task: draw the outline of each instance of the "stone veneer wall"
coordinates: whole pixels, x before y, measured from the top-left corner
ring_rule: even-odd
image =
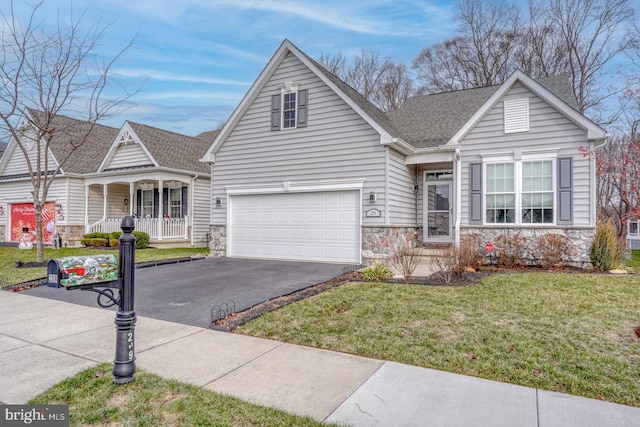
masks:
[[[421,237],[421,230],[417,227],[389,226],[362,226],[362,262],[366,265],[370,265],[376,262],[383,262],[392,257],[395,252],[402,248],[411,248],[416,247]]]
[[[503,234],[512,235],[518,234],[522,237],[526,239],[524,258],[528,260],[531,264],[535,264],[536,256],[536,247],[537,239],[543,235],[548,234],[559,234],[564,235],[570,239],[573,244],[573,252],[569,257],[571,265],[578,267],[590,266],[590,250],[595,234],[595,228],[575,227],[556,228],[522,227],[517,228],[471,227],[461,227],[461,237],[468,235],[480,235],[482,239],[482,247],[488,242],[495,243],[498,237]]]
[[[85,227],[82,225],[70,225],[66,226],[60,226],[57,231],[60,233],[62,238],[63,246],[74,247],[80,247],[82,238],[85,233]]]
[[[227,241],[227,232],[226,225],[210,225],[210,231],[211,239],[209,242],[210,256],[219,257],[226,257]]]

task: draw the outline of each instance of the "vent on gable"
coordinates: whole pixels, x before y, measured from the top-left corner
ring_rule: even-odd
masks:
[[[504,100],[504,132],[507,133],[522,132],[529,131],[529,98],[519,98],[521,99]]]

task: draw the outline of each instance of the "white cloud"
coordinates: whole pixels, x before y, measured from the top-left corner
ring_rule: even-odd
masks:
[[[163,81],[183,82],[205,84],[220,85],[243,86],[248,87],[254,82],[250,81],[241,81],[228,79],[199,76],[183,74],[176,74],[152,70],[127,69],[121,68],[112,70],[114,76],[134,78],[147,78],[152,80]]]

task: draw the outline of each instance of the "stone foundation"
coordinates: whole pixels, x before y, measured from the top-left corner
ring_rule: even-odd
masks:
[[[5,225],[0,225],[0,242],[4,242],[6,240],[5,238],[6,234],[6,230]]]
[[[362,262],[366,265],[370,265],[376,262],[383,262],[391,258],[395,252],[402,248],[415,248],[420,240],[421,230],[417,227],[372,226],[362,226]]]
[[[66,226],[58,226],[58,233],[60,233],[62,238],[62,243],[63,247],[82,247],[81,241],[85,233],[85,229],[84,225],[68,225]]]
[[[595,234],[595,228],[540,228],[536,227],[502,228],[461,227],[461,239],[466,235],[481,235],[482,246],[489,242],[495,243],[501,235],[513,236],[518,235],[524,239],[524,251],[523,258],[534,266],[537,262],[539,252],[536,247],[538,239],[545,234],[558,234],[566,236],[572,242],[573,248],[570,254],[568,254],[569,264],[576,267],[586,267],[590,266],[590,250]]]

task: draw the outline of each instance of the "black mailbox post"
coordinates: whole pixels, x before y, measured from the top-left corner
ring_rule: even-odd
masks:
[[[120,269],[119,273],[122,283],[122,287],[120,291],[120,308],[115,317],[116,331],[116,351],[113,370],[114,382],[118,384],[124,384],[135,380],[135,356],[134,333],[137,318],[134,309],[134,285],[135,263],[135,238],[132,234],[135,224],[132,216],[125,216],[122,221],[121,226],[123,233],[119,239],[120,245],[119,251],[120,261]]]
[[[92,291],[98,293],[97,305],[107,308],[118,304],[119,308],[115,318],[116,332],[116,346],[113,373],[115,384],[124,384],[135,380],[135,349],[134,332],[137,318],[134,309],[135,239],[132,234],[135,224],[132,216],[125,216],[121,222],[122,235],[119,239],[119,263],[114,255],[108,254],[78,257],[69,257],[49,261],[47,271],[48,287],[63,287],[69,290],[77,289]],[[120,292],[118,298],[114,294],[113,288]],[[107,298],[108,302],[103,302],[102,297]]]

